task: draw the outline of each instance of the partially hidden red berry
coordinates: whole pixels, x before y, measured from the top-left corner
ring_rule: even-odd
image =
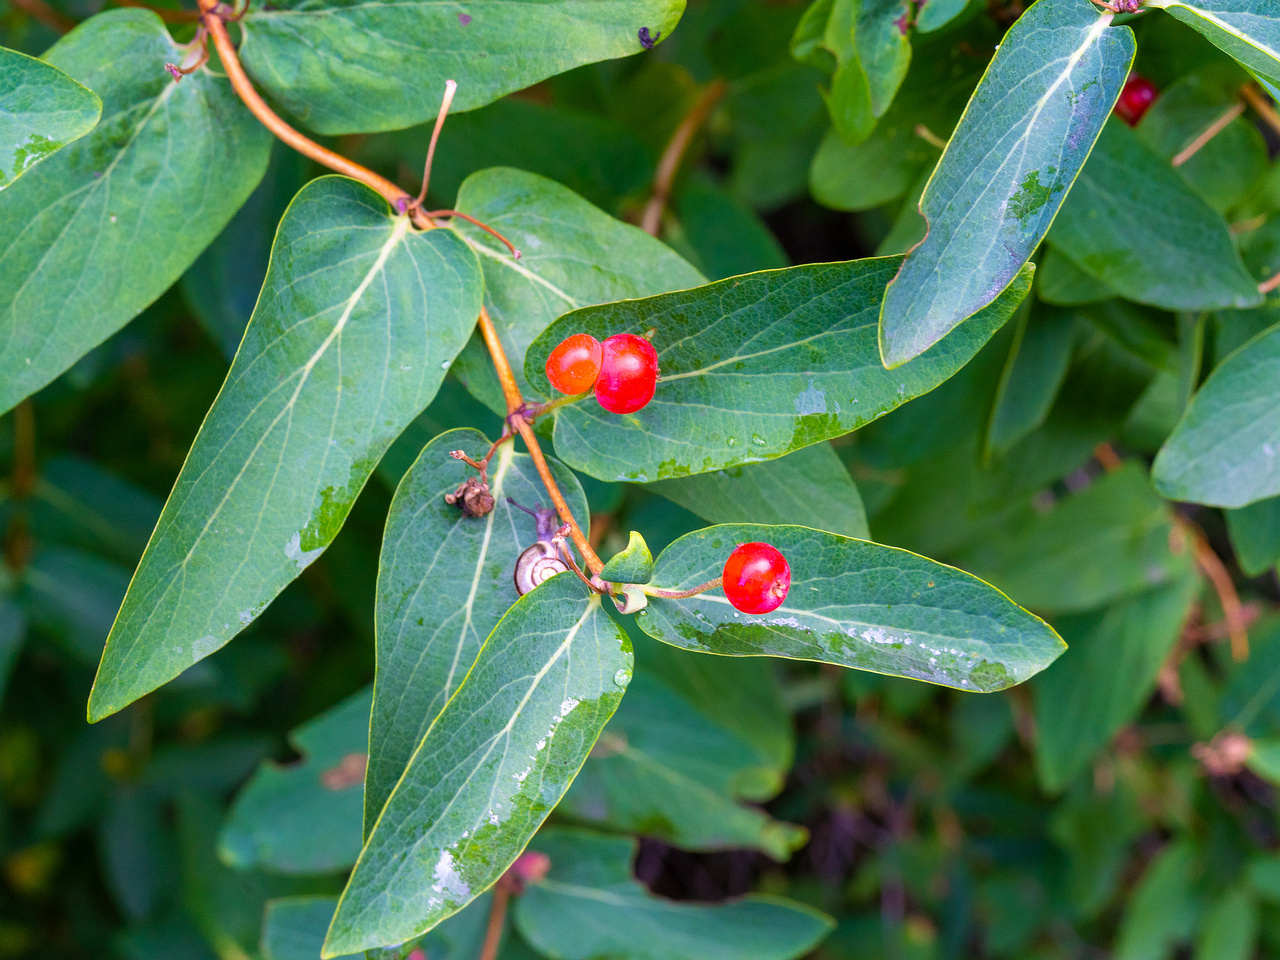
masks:
[[[602,345],[603,355],[599,377],[595,384],[596,397],[603,408],[617,414],[631,413],[644,407],[653,397],[659,371],[656,351],[648,340],[632,334],[618,334],[605,340]]]
[[[1131,74],[1125,83],[1114,109],[1115,113],[1130,126],[1136,126],[1146,112],[1158,98],[1158,90],[1149,80],[1137,74]]]
[[[724,566],[722,588],[731,605],[742,612],[760,614],[771,612],[783,603],[789,590],[791,578],[789,565],[781,552],[767,543],[749,542],[739,546],[731,553]]]
[[[552,386],[562,394],[578,394],[590,391],[600,373],[603,352],[601,343],[589,334],[575,334],[568,337],[553,350],[546,361],[546,375]]]

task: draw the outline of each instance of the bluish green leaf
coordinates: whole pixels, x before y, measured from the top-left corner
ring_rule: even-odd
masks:
[[[337,902],[335,897],[305,896],[278,899],[267,902],[262,931],[261,946],[263,960],[318,960],[323,942]],[[346,958],[354,958],[362,955],[350,954]]]
[[[698,474],[777,457],[855,429],[937,386],[965,364],[1009,317],[1030,288],[1030,268],[988,310],[908,368],[889,372],[879,364],[875,324],[884,286],[901,262],[900,258],[881,258],[766,271],[662,296],[605,304],[562,316],[531,345],[525,360],[525,378],[544,396],[552,394],[544,370],[546,356],[569,332],[588,332],[602,339],[619,332],[652,333],[662,373],[654,399],[641,410],[623,417],[606,412],[591,398],[556,409],[554,437],[558,455],[573,467],[598,479],[651,481]]]
[[[1118,731],[1138,713],[1151,695],[1160,669],[1177,639],[1199,586],[1198,578],[1192,575],[1120,601],[1101,611],[1061,618],[1056,624],[1069,645],[1066,655],[1033,683],[1038,736],[1035,759],[1040,782],[1048,791],[1059,792],[1073,780]]]
[[[910,677],[960,689],[987,692],[1018,684],[1051,663],[1065,649],[1053,629],[974,576],[903,550],[795,526],[736,524],[711,527],[686,535],[664,550],[657,561],[652,584],[668,589],[684,590],[718,577],[729,554],[739,542],[770,542],[786,556],[791,569],[791,587],[784,604],[770,614],[749,615],[734,610],[719,589],[677,601],[650,596],[648,606],[637,615],[637,626],[656,639],[691,650],[734,656],[768,655],[824,662],[891,675]]]
[[[1244,507],[1224,511],[1230,537],[1237,563],[1245,574],[1252,577],[1260,576],[1280,560],[1280,496],[1254,502]]]
[[[702,276],[668,247],[638,229],[614,219],[562,186],[538,176],[507,168],[491,168],[468,177],[458,193],[457,208],[502,232],[523,254],[518,261],[494,238],[462,221],[454,228],[479,253],[485,276],[485,302],[525,396],[531,396],[523,372],[528,345],[559,315],[587,305],[635,298],[703,284]],[[487,352],[475,338],[457,364],[458,373],[477,397],[506,414]],[[541,370],[545,355],[537,362]]]
[[[345,869],[354,863],[362,846],[361,821],[364,773],[367,757],[371,692],[368,687],[290,733],[289,742],[303,759],[285,766],[267,760],[238,794],[219,837],[219,853],[222,861],[241,870],[260,868],[282,873],[322,873]]]
[[[1108,124],[1049,235],[1052,244],[1076,264],[1122,296],[1134,301],[1172,310],[1201,310],[1254,306],[1263,302],[1255,281],[1246,270],[1223,218],[1193,191],[1178,174],[1146,146],[1119,118]]]
[[[602,607],[600,596],[588,593],[572,573],[559,574],[519,600],[495,627],[463,683],[431,725],[379,817],[340,902],[325,945],[325,957],[401,942],[424,932],[461,909],[500,878],[568,788],[622,697],[633,671],[630,644]]]
[[[175,44],[154,12],[116,9],[91,18],[53,46],[46,60],[103,98],[103,117],[94,130],[43,163],[0,194],[0,371],[0,412],[61,374],[79,357],[129,321],[173,283],[223,227],[260,180],[268,159],[271,136],[242,105],[225,79],[203,67],[177,84],[163,68],[165,61],[181,61],[186,49]]]
[[[1000,588],[1018,603],[1046,614],[1073,612],[1096,608],[1114,599],[1188,576],[1192,566],[1188,548],[1177,555],[1169,549],[1174,519],[1170,508],[1151,488],[1145,469],[1133,461],[1093,482],[1082,491],[1065,496],[1044,513],[1029,506],[958,554],[957,563]]]
[[[1280,21],[1273,0],[1199,0],[1190,3],[1183,0],[1150,0],[1149,6],[1166,10],[1169,14],[1194,28],[1243,65],[1270,83],[1280,85]]]
[[[926,239],[910,252],[885,294],[881,323],[881,351],[885,364],[893,368],[920,354],[993,300],[1008,286],[1042,239],[1093,146],[1119,94],[1136,50],[1132,32],[1126,27],[1112,28],[1110,14],[1101,14],[1086,0],[1056,0],[1032,5],[1005,36],[947,146],[922,197],[921,210],[930,225]]]
[[[102,103],[96,94],[51,65],[16,51],[0,48],[0,191],[10,185],[28,169],[65,145],[79,138],[93,128],[101,115]]]
[[[1049,304],[1064,306],[1098,303],[1115,297],[1117,293],[1100,280],[1079,267],[1063,253],[1055,251],[1052,246],[1045,246],[1037,272],[1037,297]]]
[[[648,488],[712,523],[748,522],[797,524],[860,539],[870,539],[866,515],[858,490],[845,467],[829,444],[820,442],[775,460],[741,465],[713,472],[648,484]]]
[[[482,106],[504,95],[581,65],[641,52],[639,29],[647,28],[650,36],[669,37],[684,10],[684,0],[518,0],[502,3],[475,1],[444,5],[418,0],[393,5],[369,0],[327,3],[314,0],[292,0],[253,9],[241,22],[244,38],[241,55],[246,69],[271,98],[316,133],[333,134],[394,130],[423,122],[436,114],[446,79],[456,80],[459,86],[453,109],[460,112]]]
[[[228,642],[329,545],[384,450],[432,398],[479,311],[482,279],[474,256],[451,230],[416,232],[369,189],[343,177],[314,180],[296,198],[282,222],[262,296],[228,377],[199,433],[132,582],[112,632],[90,700],[90,716],[97,720],[163,683]]]
[[[903,0],[858,0],[854,40],[860,62],[867,76],[872,115],[879,118],[885,115],[907,73],[912,57],[912,48],[907,36],[907,25],[912,13],[911,5]]]
[[[25,611],[31,623],[54,636],[77,660],[90,664],[99,657],[128,582],[128,569],[82,550],[51,545],[39,548],[22,574],[27,588],[22,599]]]
[[[153,495],[90,461],[73,456],[59,456],[42,463],[30,507],[32,531],[42,541],[77,546],[132,565],[141,554],[160,514],[161,504]]]
[[[675,210],[679,219],[677,236],[668,236],[668,241],[711,279],[720,279],[765,269],[774,269],[787,266],[790,259],[767,226],[746,204],[732,196],[728,191],[704,178],[697,178],[683,189],[676,200]],[[770,9],[751,7],[746,9]]]
[[[927,33],[939,29],[949,23],[961,14],[967,5],[967,0],[927,0],[918,9],[915,26],[918,33]]]
[[[1072,313],[1041,304],[1030,305],[1024,301],[1016,336],[1001,376],[987,431],[986,448],[989,454],[1003,454],[1045,421],[1066,377],[1078,329],[1076,319]]]
[[[1214,371],[1196,395],[1153,464],[1153,476],[1158,492],[1170,499],[1237,508],[1280,494],[1280,390],[1280,327],[1272,327],[1229,356]]]
[[[515,922],[522,935],[541,953],[557,960],[594,960],[603,956],[623,960],[788,960],[808,954],[835,925],[827,916],[796,902],[770,897],[752,896],[720,904],[678,903],[655,897],[630,876],[630,863],[635,854],[635,840],[609,837],[583,831],[555,830],[538,835],[533,846],[549,856],[552,868],[546,879],[531,885],[515,905]]]
[[[539,538],[535,519],[506,501],[508,496],[527,509],[550,505],[531,459],[506,442],[495,454],[489,470],[490,491],[496,503],[484,518],[471,518],[443,499],[476,472],[448,454],[458,448],[477,460],[490,450],[490,440],[476,430],[458,429],[443,433],[427,445],[398,487],[388,517],[380,561],[376,623],[378,643],[374,706],[369,728],[369,759],[364,810],[365,832],[369,831],[430,725],[461,684],[483,644],[504,613],[519,599],[513,576],[519,555]],[[587,502],[573,473],[552,459],[552,471],[575,516],[588,516]]]

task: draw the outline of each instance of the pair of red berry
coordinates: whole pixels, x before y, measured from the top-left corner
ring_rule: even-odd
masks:
[[[561,393],[573,395],[585,393],[593,388],[600,405],[612,413],[621,414],[631,413],[644,407],[653,397],[659,372],[657,353],[647,339],[630,334],[620,334],[609,337],[602,344],[589,334],[575,334],[565,339],[551,352],[546,362],[546,375],[552,386]]]
[[[1125,83],[1113,111],[1125,122],[1132,127],[1136,125],[1158,97],[1158,91],[1150,81],[1137,74],[1131,74]]]

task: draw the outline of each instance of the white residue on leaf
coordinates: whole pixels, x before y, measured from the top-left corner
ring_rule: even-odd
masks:
[[[544,739],[538,741],[536,747],[537,751],[541,752],[546,746],[547,741],[544,737]]]
[[[564,700],[560,706],[559,716],[562,718],[568,715],[581,701],[575,698],[569,698]]]
[[[802,625],[794,616],[771,619],[765,622],[771,625],[794,627],[792,628],[802,629]]]
[[[827,407],[825,390],[816,387],[814,380],[810,378],[808,388],[797,396],[794,401],[796,415],[823,414],[827,413]]]
[[[847,633],[854,638],[860,637],[866,641],[878,644],[887,644],[903,642],[892,636],[887,634],[882,628],[876,627],[869,627],[861,632],[860,636],[856,629],[850,628]]]
[[[453,902],[458,902],[470,897],[470,888],[456,870],[452,853],[446,850],[442,852],[433,872],[434,882],[432,888],[435,892],[443,894]]]
[[[191,650],[192,657],[197,660],[202,659],[208,656],[218,649],[220,645],[216,637],[212,635],[206,635],[195,640],[192,645]]]
[[[302,550],[301,545],[301,532],[295,532],[286,545],[285,552],[287,557],[296,562],[299,571],[303,570],[313,562],[323,552],[323,548],[317,548],[310,550]]]

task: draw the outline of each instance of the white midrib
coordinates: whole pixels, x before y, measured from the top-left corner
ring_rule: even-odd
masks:
[[[497,262],[504,267],[543,287],[562,299],[575,310],[583,305],[566,292],[525,267],[504,252],[500,252],[474,240],[459,231],[458,235],[476,252]]]

